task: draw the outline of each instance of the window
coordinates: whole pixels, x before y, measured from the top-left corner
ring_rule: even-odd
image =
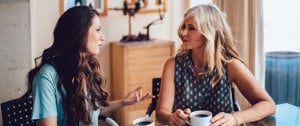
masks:
[[[300,1],[296,0],[287,0],[283,1],[275,0],[264,0],[263,3],[264,43],[264,49],[266,56],[265,69],[266,67],[265,80],[265,88],[274,100],[276,104],[285,103],[289,103],[300,107],[300,99],[299,101],[300,93],[300,54],[300,15],[296,12],[300,11],[299,5]]]
[[[300,14],[297,13],[300,11],[299,4],[300,6],[300,1],[298,0],[287,0],[283,1],[275,0],[263,0],[263,9],[264,37],[264,44],[265,52],[274,51],[295,51],[300,52],[300,22]]]

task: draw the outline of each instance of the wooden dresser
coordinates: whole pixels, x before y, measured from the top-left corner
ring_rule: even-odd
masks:
[[[175,54],[175,43],[171,41],[161,40],[152,40],[152,41],[124,43],[114,42],[111,43],[111,60],[112,82],[111,88],[112,92],[111,94],[113,100],[120,99],[124,97],[131,91],[141,85],[144,85],[143,95],[147,93],[152,91],[152,78],[161,77],[162,71],[166,60]],[[129,106],[125,107],[115,110],[113,114],[113,118],[118,122],[120,126],[131,126],[132,121],[136,118],[140,117],[145,116],[146,111],[148,106],[151,102],[151,99]],[[155,112],[152,115],[154,120]]]

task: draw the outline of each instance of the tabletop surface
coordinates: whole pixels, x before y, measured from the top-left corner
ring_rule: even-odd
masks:
[[[276,105],[276,111],[275,115],[272,115],[265,118],[259,121],[247,124],[247,126],[300,126],[300,108],[291,104],[287,103],[283,103],[285,104],[280,104]]]

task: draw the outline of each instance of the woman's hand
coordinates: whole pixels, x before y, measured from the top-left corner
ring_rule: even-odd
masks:
[[[140,101],[141,101],[148,99],[156,97],[151,94],[152,93],[148,93],[144,96],[141,95],[143,95],[142,90],[143,86],[141,86],[137,88],[129,93],[128,93],[126,97],[124,97],[122,101],[124,106],[131,105],[132,105]]]
[[[187,121],[189,120],[189,115],[191,112],[191,110],[190,109],[180,110],[182,109],[177,109],[176,111],[169,116],[168,122],[169,126],[185,126]]]
[[[233,114],[229,113],[220,112],[211,119],[211,125],[209,126],[234,126],[238,125],[238,121],[237,120]]]

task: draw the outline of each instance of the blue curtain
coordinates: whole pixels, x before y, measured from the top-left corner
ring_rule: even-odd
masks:
[[[288,52],[279,51],[275,52],[267,52],[266,55],[266,74],[265,87],[268,92],[277,104],[284,103],[289,103],[298,106],[300,106],[300,53],[298,52]]]

